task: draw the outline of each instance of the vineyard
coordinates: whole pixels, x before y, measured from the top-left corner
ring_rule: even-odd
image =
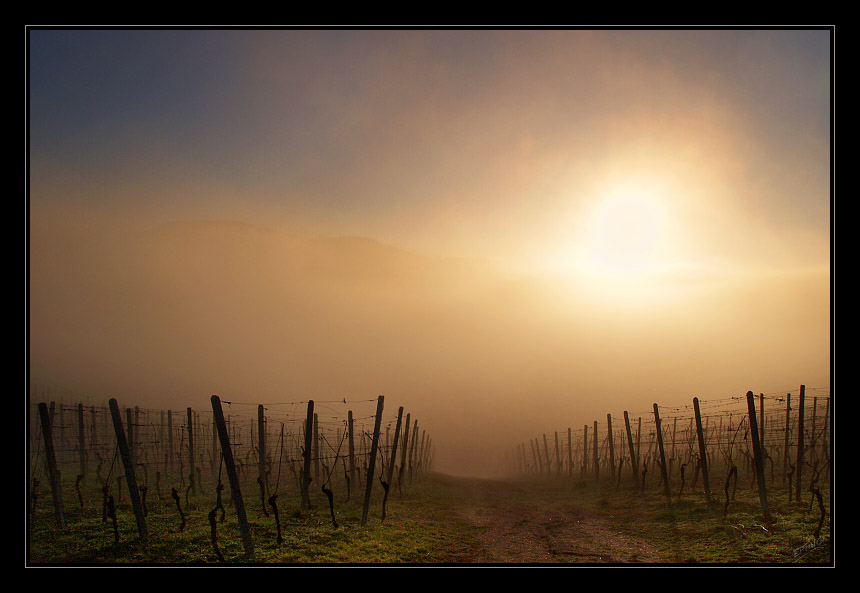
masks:
[[[645,413],[613,415],[575,429],[551,430],[504,453],[509,476],[503,481],[452,479],[434,473],[433,441],[411,413],[385,411],[384,399],[250,404],[211,398],[211,409],[155,410],[121,406],[112,398],[105,407],[42,401],[30,405],[27,503],[28,561],[33,564],[403,563],[590,562],[717,562],[829,562],[831,557],[814,555],[830,545],[833,412],[829,390],[801,388],[792,392],[741,396],[652,409]],[[603,553],[590,549],[601,533]]]
[[[508,453],[506,460],[510,472],[527,476],[577,477],[580,481],[623,488],[634,496],[657,492],[669,503],[702,497],[712,508],[717,505],[724,518],[731,518],[739,490],[756,493],[759,507],[757,526],[767,532],[766,523],[774,524],[769,497],[802,506],[817,518],[812,536],[812,545],[824,544],[830,503],[821,492],[826,489],[828,495],[832,464],[831,401],[829,390],[809,390],[803,384],[797,391],[777,394],[756,394],[701,402],[695,397],[687,406],[662,408],[655,403],[650,413],[632,415],[624,410],[623,419],[607,414],[605,423],[596,421],[577,430],[569,429],[544,434],[518,445]]]
[[[605,424],[596,421],[575,430],[555,431],[552,448],[545,435],[517,446],[508,456],[508,468],[515,473],[576,475],[596,481],[608,479],[620,483],[624,478],[642,491],[654,484],[670,497],[695,491],[699,485],[708,499],[718,497],[717,476],[727,476],[726,483],[735,492],[738,482],[754,483],[761,489],[763,510],[767,511],[766,496],[767,488],[781,487],[801,498],[802,493],[813,491],[820,481],[828,481],[831,463],[829,423],[831,412],[829,394],[808,396],[804,385],[796,393],[748,395],[704,402],[695,397],[689,406],[662,409],[655,402],[652,414],[632,416],[624,411],[622,425],[608,413]]]
[[[395,415],[385,415],[384,400],[304,402],[249,405],[229,402],[212,395],[212,410],[155,410],[120,406],[113,398],[104,406],[67,405],[43,401],[31,406],[29,429],[28,557],[36,564],[58,562],[57,558],[40,556],[40,534],[51,538],[74,523],[91,523],[102,549],[108,534],[114,547],[126,540],[151,541],[160,533],[182,534],[191,524],[207,525],[210,545],[202,559],[225,562],[224,541],[239,540],[242,549],[233,550],[233,556],[254,559],[256,542],[263,538],[282,544],[284,517],[298,507],[295,515],[315,509],[314,516],[326,516],[330,526],[336,528],[343,503],[361,514],[352,522],[384,521],[390,494],[399,494],[427,473],[432,465],[432,441],[416,420],[400,406]],[[72,549],[59,562],[91,557],[87,550]],[[164,558],[164,562],[188,562],[183,559]]]

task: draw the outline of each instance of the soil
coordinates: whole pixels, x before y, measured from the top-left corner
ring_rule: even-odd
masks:
[[[448,560],[453,563],[562,564],[585,563],[593,564],[614,563],[659,563],[657,550],[646,542],[612,528],[605,519],[575,506],[545,489],[524,483],[470,478],[451,479],[451,486],[457,494],[457,500],[451,511],[455,519],[474,527],[478,544],[459,551]]]

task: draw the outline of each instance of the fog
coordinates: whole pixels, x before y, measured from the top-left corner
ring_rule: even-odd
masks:
[[[765,272],[712,270],[662,279],[661,298],[614,300],[589,278],[521,272],[490,260],[425,256],[366,237],[312,235],[232,221],[181,221],[159,224],[93,216],[73,217],[37,212],[29,224],[28,366],[31,394],[58,393],[95,403],[115,397],[125,405],[207,407],[210,394],[246,403],[386,397],[386,414],[402,405],[434,440],[436,470],[465,476],[499,473],[505,452],[525,440],[624,413],[647,414],[652,404],[688,404],[690,399],[793,390],[800,384],[830,386],[830,280],[828,267]]]
[[[98,403],[115,396],[122,405],[208,407],[211,394],[245,404],[385,398],[387,418],[402,405],[433,439],[439,472],[495,475],[506,452],[528,439],[618,416],[703,399],[831,386],[832,29],[633,30],[63,29],[28,29],[27,149],[27,377],[31,395]]]

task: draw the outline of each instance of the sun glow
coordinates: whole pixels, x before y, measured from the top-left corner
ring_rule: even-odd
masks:
[[[665,229],[665,216],[662,205],[657,199],[642,192],[625,191],[612,194],[598,204],[591,215],[585,249],[585,266],[590,272],[617,278],[630,278],[650,272],[659,266]]]
[[[678,257],[678,245],[674,243],[669,198],[650,184],[616,186],[598,196],[588,210],[580,211],[581,225],[573,255],[568,251],[568,268],[577,293],[605,306],[641,307],[669,303],[675,293],[666,281]]]

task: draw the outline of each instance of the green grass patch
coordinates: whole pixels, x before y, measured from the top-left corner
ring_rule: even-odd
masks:
[[[278,543],[275,519],[270,508],[268,517],[263,514],[259,499],[244,499],[254,550],[252,559],[245,554],[237,518],[230,505],[229,495],[224,497],[225,520],[216,522],[217,544],[227,564],[435,564],[448,562],[461,546],[469,545],[468,527],[450,523],[438,502],[438,484],[428,480],[404,488],[402,498],[394,489],[388,498],[385,521],[381,520],[381,490],[372,500],[366,525],[362,526],[363,491],[346,502],[335,495],[336,528],[333,524],[327,498],[320,492],[311,492],[312,508],[302,512],[298,492],[279,495],[278,503],[282,542]],[[57,527],[49,492],[43,494],[29,518],[27,560],[29,565],[220,565],[211,540],[208,513],[214,505],[214,496],[199,494],[181,502],[187,523],[181,531],[179,514],[174,501],[167,497],[160,501],[149,499],[146,521],[148,536],[145,541],[139,538],[131,505],[126,500],[117,504],[119,543],[115,543],[112,523],[102,519],[101,496],[93,486],[84,494],[85,507],[66,501],[64,507],[65,528]]]
[[[726,510],[722,492],[713,493],[713,502],[708,504],[703,492],[685,493],[679,498],[673,494],[671,501],[662,493],[651,491],[642,494],[627,487],[590,486],[586,488],[572,486],[570,490],[574,504],[603,518],[613,528],[645,540],[660,551],[660,562],[676,564],[690,563],[707,564],[830,564],[832,559],[830,544],[830,490],[828,486],[821,487],[826,513],[818,541],[814,535],[821,515],[816,502],[810,507],[810,493],[806,492],[802,501],[789,503],[787,489],[772,485],[768,492],[769,521],[764,517],[757,489],[738,488],[735,497]],[[800,553],[803,545],[814,549]]]
[[[480,561],[482,529],[466,519],[471,509],[483,512],[503,504],[528,504],[532,516],[571,508],[601,522],[604,527],[645,541],[658,551],[661,564],[832,564],[830,488],[822,487],[827,515],[817,544],[814,535],[820,517],[817,504],[811,505],[808,491],[802,501],[789,503],[786,488],[773,487],[768,493],[771,521],[763,518],[756,489],[739,487],[725,515],[722,499],[707,505],[703,493],[686,493],[671,500],[655,491],[637,492],[626,486],[598,485],[567,478],[519,481],[529,487],[515,491],[502,486],[486,490],[481,501],[470,500],[468,492],[454,477],[434,476],[403,488],[402,496],[393,488],[388,499],[385,522],[381,521],[381,487],[372,499],[367,525],[361,526],[363,488],[346,502],[344,493],[335,493],[336,528],[332,523],[327,498],[319,491],[312,491],[312,508],[301,512],[298,491],[289,491],[278,496],[282,541],[278,544],[274,515],[265,516],[258,496],[244,498],[254,548],[253,558],[245,554],[235,513],[225,490],[225,521],[217,523],[217,542],[227,565],[371,564],[376,565],[417,564],[445,564]],[[187,522],[181,531],[178,511],[169,496],[160,501],[149,492],[146,541],[139,538],[128,496],[117,504],[119,543],[115,542],[111,523],[102,519],[101,491],[92,483],[84,491],[84,508],[78,504],[73,485],[65,485],[65,528],[57,527],[49,492],[42,491],[34,512],[28,515],[27,564],[35,566],[172,565],[220,565],[211,542],[208,516],[215,499],[206,490],[181,501]]]

